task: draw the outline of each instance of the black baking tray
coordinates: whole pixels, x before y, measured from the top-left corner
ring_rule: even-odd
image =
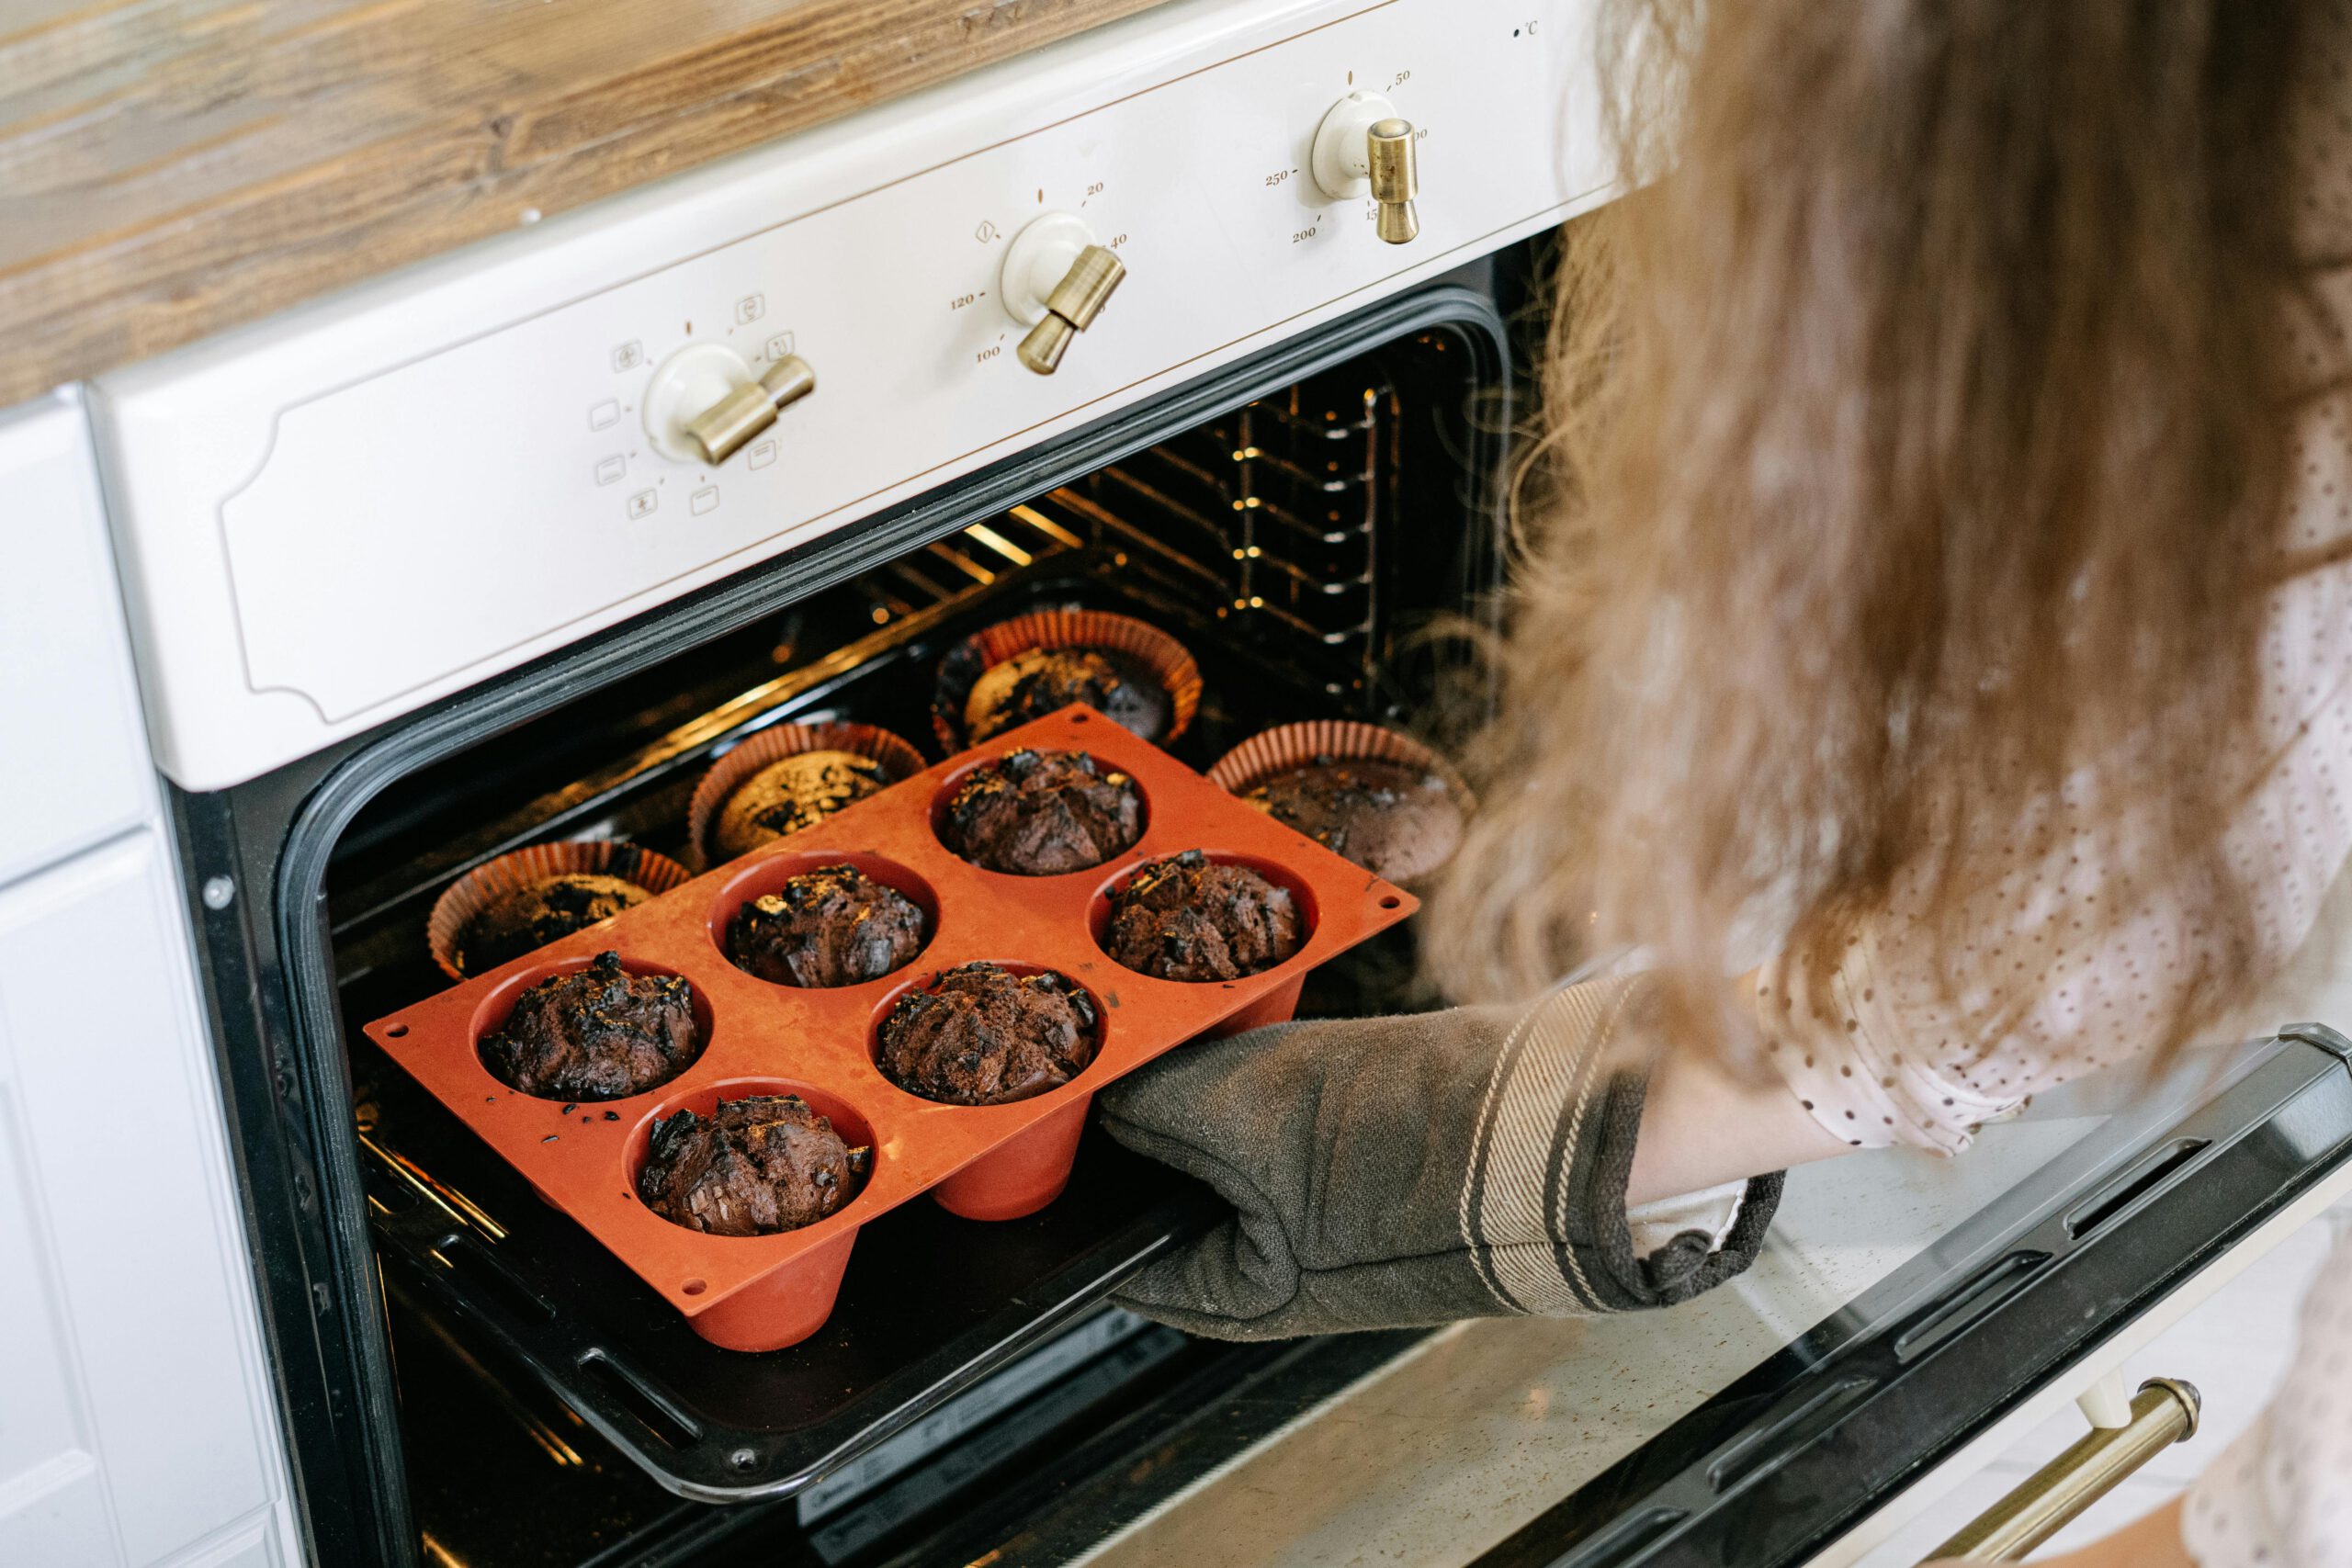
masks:
[[[909,1204],[863,1231],[831,1317],[817,1336],[786,1350],[751,1355],[714,1348],[575,1224],[514,1187],[512,1175],[485,1145],[455,1139],[440,1149],[430,1178],[371,1150],[374,1226],[380,1246],[446,1310],[460,1314],[533,1371],[587,1422],[674,1493],[706,1502],[743,1502],[790,1495],[916,1421],[995,1369],[1046,1343],[1092,1310],[1116,1282],[1216,1213],[1209,1193],[1089,1130],[1068,1191],[1047,1209],[1023,1220],[987,1224],[958,1219],[929,1203]]]
[[[775,1353],[741,1353],[713,1347],[579,1227],[537,1200],[522,1179],[356,1033],[351,1039],[374,1231],[381,1252],[429,1309],[447,1313],[489,1338],[668,1490],[700,1502],[744,1503],[791,1496],[1094,1313],[1116,1283],[1223,1213],[1206,1189],[1126,1151],[1090,1126],[1067,1192],[1041,1213],[989,1224],[958,1219],[927,1203],[906,1204],[862,1230],[832,1316],[815,1337]],[[1140,614],[1184,639],[1202,664],[1208,692],[1195,727],[1174,749],[1197,768],[1267,724],[1351,708],[1306,671],[1272,669],[1173,604],[1076,571],[1046,573],[970,601],[755,719],[826,716],[881,724],[935,751],[926,728],[933,667],[944,648],[991,620],[1051,604]],[[1402,928],[1310,976],[1301,1011],[1307,1016],[1408,1005],[1412,941]],[[601,798],[582,798],[572,821],[616,819],[639,841],[671,849],[648,824],[675,819],[717,740]],[[347,1016],[444,982],[413,954],[345,976]],[[370,915],[392,938],[424,922],[421,907]],[[560,823],[543,823],[537,837],[560,836]]]

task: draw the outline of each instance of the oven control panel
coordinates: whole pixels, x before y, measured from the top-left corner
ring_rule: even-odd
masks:
[[[1611,170],[1594,122],[1586,0],[1303,0],[1252,6],[1185,0],[688,176],[557,219],[263,325],[104,379],[94,400],[158,760],[179,784],[201,791],[248,778],[1433,276],[1605,199]]]

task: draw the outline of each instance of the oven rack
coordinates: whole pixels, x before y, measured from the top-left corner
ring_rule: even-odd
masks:
[[[1334,372],[1177,437],[1040,499],[887,562],[843,585],[849,624],[871,629],[747,690],[724,684],[652,739],[453,839],[390,860],[383,873],[338,896],[331,916],[335,941],[368,967],[396,961],[406,924],[449,882],[502,853],[554,837],[626,837],[672,853],[668,822],[710,756],[786,716],[820,718],[841,684],[876,660],[945,645],[941,627],[985,625],[984,610],[1015,597],[1039,602],[1056,582],[1077,593],[1090,578],[1114,581],[1137,612],[1194,640],[1235,641],[1357,716],[1378,717],[1379,662],[1388,640],[1381,612],[1377,534],[1395,512],[1396,396],[1385,379]],[[777,661],[797,655],[798,627],[775,627]],[[927,746],[927,724],[898,729]],[[1300,519],[1311,507],[1324,514],[1313,526]],[[1309,392],[1323,381],[1352,391]]]

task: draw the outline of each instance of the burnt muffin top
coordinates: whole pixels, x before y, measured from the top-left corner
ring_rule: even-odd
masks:
[[[579,1101],[613,1100],[646,1091],[679,1075],[698,1056],[704,1043],[693,1010],[693,987],[683,977],[671,975],[632,975],[623,965],[616,952],[605,952],[582,969],[549,977],[523,989],[504,1024],[481,1040],[481,1057],[492,1074],[518,1091],[542,1099]]]
[[[922,908],[902,893],[845,863],[820,867],[790,877],[778,889],[746,901],[729,921],[725,944],[728,956],[738,967],[773,983],[803,987],[832,987],[875,980],[910,961],[922,949],[928,924]]]
[[[820,750],[787,755],[757,770],[726,798],[711,829],[711,842],[718,858],[733,859],[776,839],[806,828],[887,787],[889,782],[882,763],[871,757],[839,750]]]
[[[849,1147],[831,1123],[796,1094],[720,1100],[707,1117],[686,1109],[653,1123],[647,1159],[637,1179],[638,1194],[651,1211],[674,1224],[713,1235],[744,1237],[801,1228],[837,1212],[856,1194],[870,1166],[871,1149]]]
[[[1164,686],[1140,661],[1115,651],[1078,648],[1026,650],[983,671],[972,687],[963,710],[967,739],[974,744],[1078,702],[1087,704],[1148,741],[1164,735],[1172,716],[1172,702]]]
[[[1427,875],[1444,866],[1459,847],[1464,826],[1462,810],[1442,777],[1425,770],[1386,761],[1317,759],[1310,763],[1271,775],[1248,791],[1243,798],[1271,816],[1385,879],[1401,881]]]
[[[913,1094],[952,1104],[993,1104],[1030,1098],[1071,1080],[1091,1061],[1099,1043],[1100,1019],[1091,998],[1065,976],[1050,971],[1020,976],[993,963],[977,962],[948,970],[899,999],[879,1030],[878,1066],[887,1077]]]
[[[1133,846],[1143,831],[1143,800],[1132,777],[1103,767],[1083,751],[1022,749],[978,765],[965,776],[944,813],[942,839],[956,855],[989,870],[1026,875],[1057,874],[1096,866]]]
[[[1249,867],[1218,863],[1196,849],[1148,863],[1113,894],[1104,949],[1122,965],[1159,978],[1188,982],[1229,981],[1272,967],[1295,954],[1304,941],[1303,924],[1292,893]]]
[[[462,975],[477,976],[646,901],[652,896],[646,888],[621,877],[597,873],[571,872],[553,874],[510,890],[484,906],[465,926],[450,959]]]

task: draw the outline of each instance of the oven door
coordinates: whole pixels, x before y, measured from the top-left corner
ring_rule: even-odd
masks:
[[[1268,723],[1316,715],[1405,721],[1464,681],[1444,707],[1475,718],[1486,686],[1471,651],[1501,570],[1496,485],[1510,423],[1511,351],[1505,319],[1533,255],[1523,252],[1362,311],[482,687],[245,784],[173,800],[192,885],[222,874],[268,895],[198,911],[204,966],[269,1297],[270,1329],[313,1550],[322,1561],[657,1563],[745,1547],[843,1562],[890,1552],[911,1521],[967,1515],[982,1452],[1025,1456],[1120,1427],[1115,1404],[1146,1401],[1172,1423],[1261,1364],[1104,1308],[1115,1281],[1209,1218],[1203,1191],[1092,1135],[1068,1194],[1029,1220],[981,1225],[916,1202],[866,1225],[827,1331],[793,1349],[747,1356],[711,1346],[378,1055],[355,1026],[444,986],[422,942],[433,897],[469,869],[529,841],[615,835],[682,855],[685,799],[713,756],[773,722],[849,717],[922,739],[940,653],[980,625],[1033,608],[1071,605],[1146,615],[1195,651],[1208,691],[1178,753],[1197,768]],[[1310,1011],[1396,1005],[1411,976],[1408,949],[1388,942],[1311,976]]]
[[[2352,1043],[2326,1025],[2306,1024],[2177,1071],[2155,1094],[2114,1110],[2091,1085],[2041,1098],[2029,1119],[1987,1128],[1970,1156],[1948,1162],[1887,1150],[1793,1171],[1767,1250],[1748,1275],[1673,1311],[1572,1321],[1491,1320],[1421,1336],[1371,1336],[1300,1345],[1292,1362],[1192,1435],[1164,1441],[1147,1478],[1112,1477],[998,1540],[953,1543],[1030,1560],[1139,1565],[1192,1561],[1306,1562],[1377,1548],[1385,1561],[1517,1568],[1854,1563],[1889,1537],[1932,1495],[1949,1486],[2091,1384],[2216,1286],[2352,1189]]]

